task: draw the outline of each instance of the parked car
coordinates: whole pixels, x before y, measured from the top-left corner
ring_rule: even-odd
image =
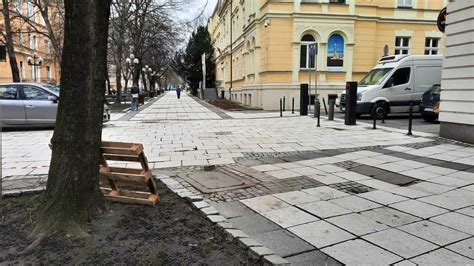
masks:
[[[428,122],[434,122],[438,119],[439,115],[440,96],[441,88],[441,87],[438,83],[437,85],[433,85],[431,89],[424,93],[421,99],[420,105],[419,106],[420,112],[424,120]]]
[[[358,84],[357,92],[357,115],[368,114],[386,117],[390,113],[401,113],[408,112],[410,103],[413,103],[414,108],[414,112],[418,112],[418,106],[422,95],[435,84],[440,84],[441,80],[442,60],[442,56],[430,55],[398,55],[382,57],[377,64]],[[340,93],[339,105],[342,110],[345,106],[345,92]]]
[[[0,116],[2,128],[31,127],[46,127],[55,125],[59,96],[59,88],[53,85],[36,83],[7,83],[5,84],[0,84],[0,103],[2,111]],[[103,122],[110,121],[110,108],[104,104]]]

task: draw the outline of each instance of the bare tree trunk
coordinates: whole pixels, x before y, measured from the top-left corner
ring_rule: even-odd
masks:
[[[40,208],[38,222],[33,233],[37,236],[46,235],[51,232],[59,232],[67,230],[78,230],[95,215],[99,213],[103,206],[103,198],[100,192],[98,183],[102,126],[102,117],[105,87],[108,26],[111,0],[64,0],[65,8],[65,34],[61,65],[62,72],[61,79],[61,99],[59,103],[57,119],[52,141],[52,155],[44,201]]]
[[[116,73],[115,71],[116,77],[116,99],[115,103],[120,105],[121,104],[122,90],[121,78],[122,74],[122,67],[121,62],[116,62]],[[122,49],[118,49],[117,53],[121,56],[122,51],[120,50]]]
[[[17,63],[13,42],[13,34],[11,28],[10,18],[9,5],[9,1],[7,0],[2,0],[3,6],[3,13],[6,35],[6,46],[8,53],[13,82],[20,82],[20,75]]]

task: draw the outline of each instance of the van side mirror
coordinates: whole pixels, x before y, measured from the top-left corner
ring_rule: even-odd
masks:
[[[48,100],[54,102],[52,103],[57,103],[58,101],[58,97],[54,96],[48,96]]]
[[[392,76],[385,84],[383,88],[388,88],[393,86],[394,82],[394,80]]]

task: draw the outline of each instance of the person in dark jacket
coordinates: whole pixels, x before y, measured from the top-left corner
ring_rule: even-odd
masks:
[[[179,87],[177,87],[176,91],[177,95],[177,98],[180,99],[181,92],[181,88]]]
[[[138,86],[133,86],[131,89],[131,108],[132,112],[134,110],[138,111],[138,107],[139,103],[138,101],[139,93],[140,91]]]

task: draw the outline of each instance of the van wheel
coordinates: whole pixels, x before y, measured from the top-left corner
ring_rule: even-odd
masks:
[[[388,114],[388,107],[386,103],[384,102],[378,102],[373,105],[371,110],[372,118],[376,117],[378,119],[382,119],[382,118],[386,119]]]

